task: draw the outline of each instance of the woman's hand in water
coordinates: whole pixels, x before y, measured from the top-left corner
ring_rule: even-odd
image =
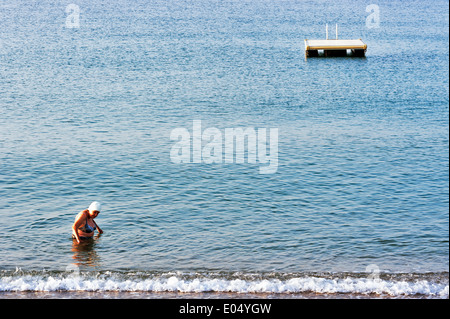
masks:
[[[75,232],[73,232],[73,236],[75,240],[76,240],[78,244],[80,244],[80,240],[78,234]]]
[[[97,224],[93,219],[93,222],[95,225],[100,235],[101,233],[102,235],[103,231]]]

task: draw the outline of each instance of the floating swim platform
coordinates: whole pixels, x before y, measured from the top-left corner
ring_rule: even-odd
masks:
[[[313,40],[305,39],[305,53],[306,57],[310,57],[319,56],[319,50],[322,50],[324,52],[324,56],[347,56],[347,50],[350,50],[353,56],[357,56],[364,57],[367,49],[367,45],[360,39],[349,39],[351,40],[338,39],[337,28],[336,24],[336,39],[328,39],[328,24],[326,34],[327,39],[317,40]]]
[[[353,56],[365,56],[365,52],[367,49],[367,45],[361,39],[353,40],[311,40],[305,39],[305,48],[306,56],[309,57],[319,56],[319,50],[324,50],[324,56],[347,56],[347,50],[351,50]]]

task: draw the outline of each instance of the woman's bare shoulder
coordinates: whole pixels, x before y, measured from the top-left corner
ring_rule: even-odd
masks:
[[[89,211],[87,210],[83,210],[79,212],[75,218],[75,220],[86,218],[86,213]]]

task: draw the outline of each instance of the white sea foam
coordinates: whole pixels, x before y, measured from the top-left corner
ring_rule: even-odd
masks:
[[[214,278],[202,277],[186,279],[178,275],[163,277],[159,276],[148,278],[139,279],[128,276],[117,276],[89,277],[73,275],[65,276],[57,275],[53,276],[33,275],[27,275],[15,276],[1,276],[0,283],[0,292],[11,291],[101,291],[140,292],[176,292],[193,293],[216,292],[253,293],[273,293],[277,294],[290,293],[303,293],[307,292],[333,294],[339,293],[360,294],[376,294],[394,296],[402,296],[423,295],[432,297],[449,298],[449,288],[448,283],[436,283],[425,280],[407,281],[376,280],[364,278],[347,278],[333,279],[309,276],[281,280],[277,279],[262,279],[258,280]]]

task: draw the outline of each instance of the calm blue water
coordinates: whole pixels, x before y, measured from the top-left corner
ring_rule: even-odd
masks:
[[[186,274],[205,273],[208,280],[221,273],[227,285],[235,273],[277,276],[291,274],[281,282],[323,273],[352,274],[365,278],[374,268],[383,273],[437,274],[427,282],[445,282],[437,293],[448,297],[449,241],[449,10],[447,1],[379,1],[380,28],[367,28],[367,1],[152,1],[74,1],[80,8],[79,28],[66,28],[66,2],[3,0],[0,5],[0,269],[3,273],[1,290],[39,290],[42,277],[29,279],[31,287],[9,281],[39,274],[77,269],[100,272],[141,272],[146,274],[174,274],[177,281]],[[181,128],[192,130],[193,120],[201,120],[202,128],[278,128],[278,168],[276,174],[259,174],[260,164],[214,163],[174,164],[170,157],[172,129]],[[304,58],[304,39],[325,38],[325,23],[330,24],[330,37],[334,36],[334,24],[339,24],[339,38],[362,38],[368,46],[367,58]],[[95,200],[103,202],[103,210],[96,220],[105,233],[92,243],[76,247],[70,236],[75,215]],[[176,288],[172,279],[166,286]]]

